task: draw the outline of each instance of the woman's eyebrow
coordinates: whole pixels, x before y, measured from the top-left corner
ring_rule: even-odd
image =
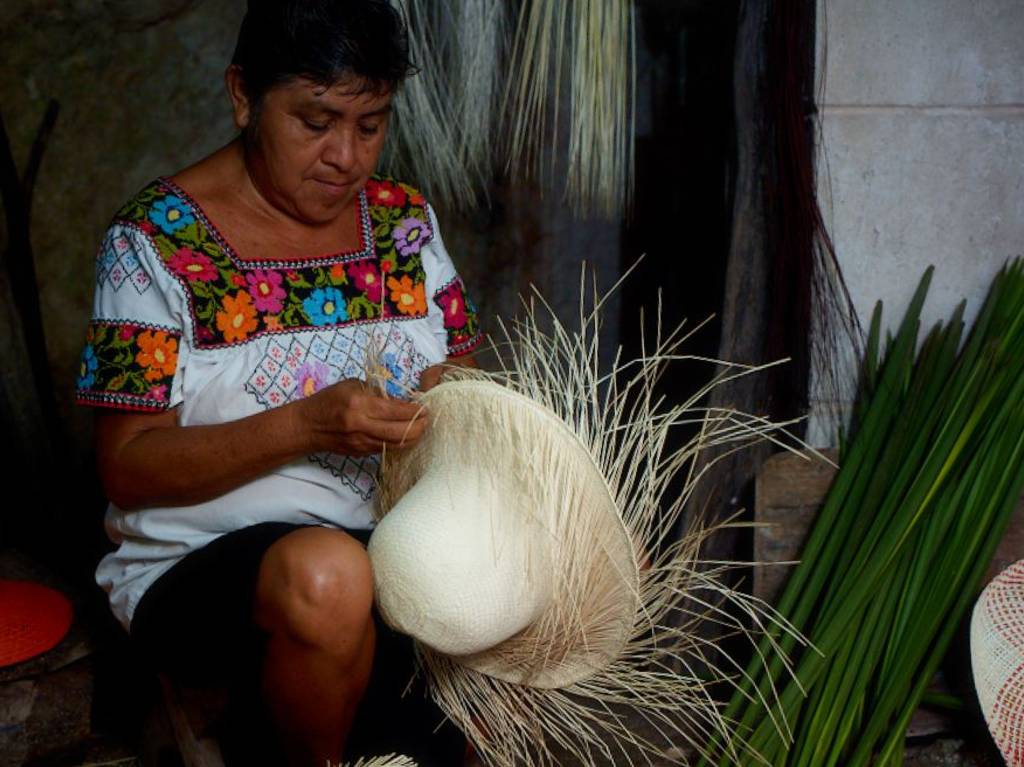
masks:
[[[347,113],[346,110],[336,109],[320,102],[316,102],[306,105],[309,109],[335,117],[345,117]],[[390,103],[380,108],[367,112],[356,113],[356,117],[360,119],[386,115],[392,111],[392,106]]]

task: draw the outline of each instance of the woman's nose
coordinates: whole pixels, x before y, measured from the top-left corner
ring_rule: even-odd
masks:
[[[330,141],[326,144],[322,156],[323,161],[343,172],[347,172],[353,168],[356,160],[356,142],[353,130],[343,129],[333,133]]]

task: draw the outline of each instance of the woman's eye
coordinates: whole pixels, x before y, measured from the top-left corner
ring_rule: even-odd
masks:
[[[314,132],[322,132],[328,128],[328,124],[324,123],[318,123],[307,120],[303,120],[303,123],[306,128]]]
[[[376,135],[379,131],[380,127],[377,123],[373,125],[360,125],[359,128],[360,133],[365,136],[372,136]]]

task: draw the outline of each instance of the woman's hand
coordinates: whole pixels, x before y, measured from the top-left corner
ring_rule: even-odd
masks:
[[[421,405],[387,397],[360,380],[346,379],[325,388],[299,403],[303,428],[309,431],[312,453],[325,451],[352,456],[363,456],[381,452],[382,448],[409,447],[421,438],[428,424],[426,411]]]
[[[312,453],[326,451],[355,456],[377,453],[384,447],[407,446],[420,438],[428,422],[421,406],[385,397],[359,380],[344,380],[307,398],[233,421],[216,424],[179,426],[175,409],[160,414],[99,413],[96,423],[98,465],[107,497],[124,511],[163,505],[183,506],[203,502],[239,487],[284,464]]]
[[[439,383],[446,367],[446,364],[435,364],[425,369],[420,376],[419,383],[419,391],[424,392],[428,391]]]
[[[420,376],[419,391],[424,392],[428,391],[440,382],[445,371],[459,366],[464,367],[474,368],[478,367],[472,356],[464,356],[460,357],[450,358],[443,363],[432,365],[425,369]]]

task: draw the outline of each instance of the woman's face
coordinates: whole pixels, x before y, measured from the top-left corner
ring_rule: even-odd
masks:
[[[272,88],[265,94],[247,145],[247,162],[250,174],[260,193],[277,208],[308,224],[326,224],[350,208],[376,166],[384,141],[391,105],[391,94],[357,93],[349,80],[325,87],[304,79],[297,79]],[[236,101],[236,120],[242,128],[247,128],[252,111],[244,108],[241,115]]]

